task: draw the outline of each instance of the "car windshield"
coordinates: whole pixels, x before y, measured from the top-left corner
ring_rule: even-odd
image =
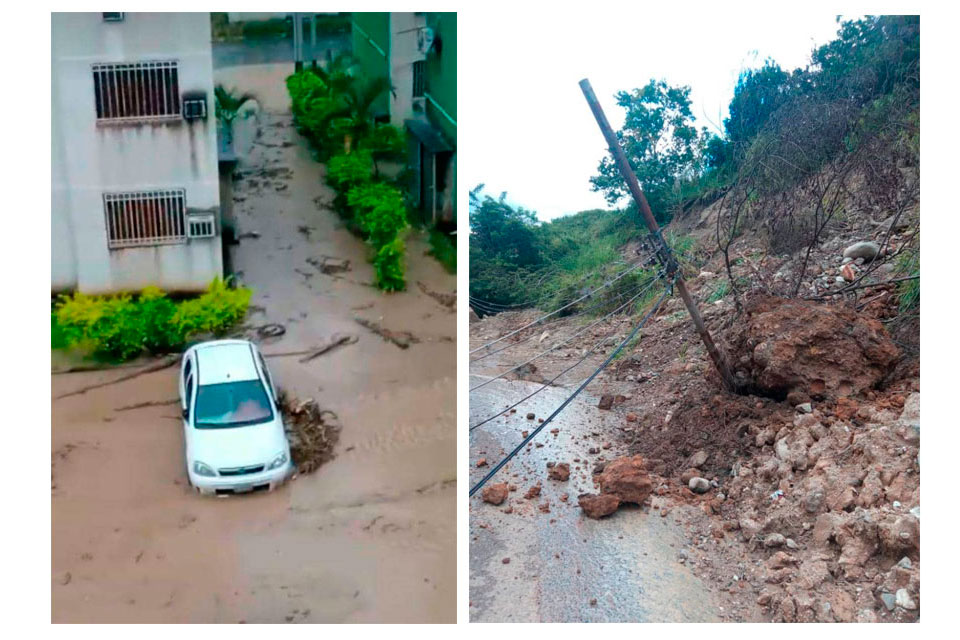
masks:
[[[261,423],[272,419],[273,414],[270,402],[262,384],[259,380],[251,380],[199,386],[195,409],[195,427],[200,428],[219,428],[243,426]]]

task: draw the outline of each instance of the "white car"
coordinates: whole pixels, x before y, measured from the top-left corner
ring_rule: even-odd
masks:
[[[255,345],[245,340],[216,340],[195,345],[185,352],[182,361],[179,388],[184,430],[186,466],[191,485],[204,494],[224,495],[259,490],[270,490],[280,485],[293,471],[290,450],[277,400],[277,393],[263,358]]]

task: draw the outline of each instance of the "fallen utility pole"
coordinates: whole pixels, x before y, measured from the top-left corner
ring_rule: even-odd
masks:
[[[624,152],[599,103],[588,79],[582,79],[579,84],[598,125],[602,132],[617,166],[639,208],[653,240],[656,244],[658,257],[666,270],[668,278],[674,278],[674,283],[713,362],[726,388],[731,391],[735,391],[737,386],[726,360],[717,347],[705,326],[697,305],[691,296],[679,271],[678,265],[665,241],[635,174],[626,157]]]

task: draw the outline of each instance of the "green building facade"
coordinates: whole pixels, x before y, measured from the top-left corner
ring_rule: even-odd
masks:
[[[437,226],[452,228],[456,223],[456,148],[457,132],[456,109],[456,74],[457,54],[456,13],[407,12],[379,13],[364,12],[352,14],[352,37],[353,53],[363,74],[369,77],[386,76],[391,80],[392,93],[382,96],[374,106],[377,117],[407,130],[409,141],[410,197],[426,220]]]

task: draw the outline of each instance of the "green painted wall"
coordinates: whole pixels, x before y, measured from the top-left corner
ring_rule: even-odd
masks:
[[[427,56],[425,90],[434,101],[427,99],[427,114],[432,123],[439,128],[455,147],[457,138],[456,125],[451,120],[456,121],[457,104],[457,14],[454,12],[426,13],[426,22],[441,39],[442,45],[440,56],[433,53]]]
[[[352,14],[352,38],[353,54],[357,61],[363,76],[370,78],[381,76],[389,76],[390,72],[389,58],[390,52],[390,14],[385,12],[359,12]],[[389,113],[389,94],[384,94],[375,102],[375,111],[385,113]]]

